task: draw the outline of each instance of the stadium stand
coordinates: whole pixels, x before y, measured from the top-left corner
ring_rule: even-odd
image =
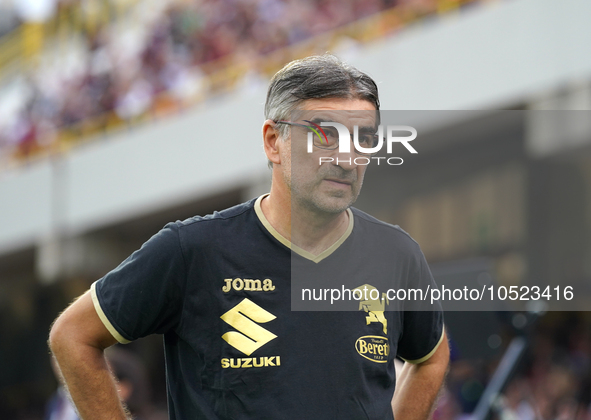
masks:
[[[5,109],[0,120],[0,160],[6,167],[32,157],[66,149],[79,139],[178,111],[204,99],[269,76],[286,61],[324,50],[333,50],[341,42],[366,42],[393,33],[412,21],[455,9],[472,1],[446,0],[368,0],[284,2],[278,0],[189,2],[166,1],[122,2],[127,7],[111,8],[121,2],[98,2],[102,7],[91,14],[77,2],[58,2],[55,17],[46,24],[26,23],[0,43],[0,72],[17,62],[18,74],[5,76],[0,82],[0,109]]]

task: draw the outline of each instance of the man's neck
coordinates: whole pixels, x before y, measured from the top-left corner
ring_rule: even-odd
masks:
[[[261,208],[266,218],[273,228],[293,244],[314,255],[319,255],[339,240],[348,228],[349,224],[349,213],[345,211],[338,214],[321,214],[293,203],[289,194],[284,194],[272,188],[270,195],[264,198],[261,203]]]

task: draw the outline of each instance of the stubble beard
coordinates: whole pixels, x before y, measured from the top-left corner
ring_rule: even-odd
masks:
[[[331,215],[340,214],[348,208],[356,201],[361,189],[363,179],[358,180],[356,174],[345,171],[338,167],[331,167],[330,169],[319,172],[317,177],[311,181],[306,181],[306,176],[299,176],[295,174],[287,174],[285,180],[290,190],[293,210],[295,204],[315,213]],[[352,182],[349,190],[327,190],[325,185],[323,185],[326,178],[330,178],[345,179]]]

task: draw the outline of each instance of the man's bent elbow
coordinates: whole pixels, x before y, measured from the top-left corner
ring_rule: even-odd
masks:
[[[48,343],[49,347],[54,354],[58,354],[66,349],[72,347],[91,348],[102,350],[116,343],[116,340],[106,328],[98,316],[95,309],[89,291],[78,299],[59,316],[54,322],[50,330]]]
[[[49,332],[48,342],[48,346],[52,354],[58,354],[64,347],[65,343],[67,343],[68,329],[67,321],[63,320],[63,313],[53,322]]]

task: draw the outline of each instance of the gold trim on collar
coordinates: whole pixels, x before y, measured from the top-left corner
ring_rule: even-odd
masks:
[[[261,205],[262,199],[269,195],[269,192],[259,197],[256,201],[254,207],[256,214],[263,225],[275,239],[291,250],[299,255],[316,263],[318,263],[330,255],[339,248],[339,247],[349,236],[353,230],[354,222],[354,218],[351,209],[346,209],[349,219],[349,224],[346,230],[338,240],[328,248],[318,255],[315,255],[291,243],[288,239],[283,236],[269,223],[262,210]]]

